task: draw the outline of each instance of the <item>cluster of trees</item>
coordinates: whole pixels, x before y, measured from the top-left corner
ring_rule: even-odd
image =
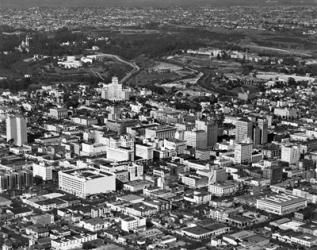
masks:
[[[199,96],[194,98],[193,101],[198,103],[203,102],[210,102],[212,104],[217,103],[217,98],[213,95],[209,95],[211,96]]]
[[[186,34],[184,31],[179,33],[169,34],[165,33],[149,34],[135,34],[131,35],[123,34],[118,34],[112,37],[110,44],[100,44],[101,49],[106,52],[116,54],[128,59],[132,59],[142,54],[145,54],[151,57],[156,57],[167,54],[179,51],[179,50],[193,48],[197,48],[205,44],[196,37]]]
[[[0,35],[0,51],[11,51],[20,44],[23,39],[23,38],[17,35]]]
[[[84,46],[81,46],[81,36],[76,33],[75,35],[70,31],[63,29],[62,31],[58,31],[52,34],[42,33],[37,33],[33,35],[30,44],[30,51],[34,54],[39,54],[52,56],[75,55],[81,54],[85,50]],[[77,42],[76,46],[59,46],[63,42],[68,42],[66,41],[73,42]]]
[[[189,101],[181,102],[176,102],[175,104],[175,108],[181,110],[185,110],[189,111],[190,110],[201,111],[201,105],[199,103],[190,101],[188,100]]]
[[[2,80],[0,80],[0,89],[8,89],[12,91],[16,91],[25,90],[27,89],[33,84],[31,80],[27,78],[25,79],[8,80],[10,79]]]

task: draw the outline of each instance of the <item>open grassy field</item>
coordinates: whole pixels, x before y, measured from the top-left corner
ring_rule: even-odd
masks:
[[[268,55],[285,56],[295,56],[306,57],[317,56],[317,37],[298,34],[290,32],[267,32],[269,31],[261,32],[251,32],[244,31],[245,37],[237,44],[243,48],[248,48],[252,52],[260,53]]]
[[[152,73],[147,72],[147,70],[143,70],[140,72],[134,77],[127,82],[129,85],[144,86],[148,85],[153,84],[168,82],[173,81],[177,79],[179,79],[179,75],[175,73],[171,72],[161,73],[150,72]]]

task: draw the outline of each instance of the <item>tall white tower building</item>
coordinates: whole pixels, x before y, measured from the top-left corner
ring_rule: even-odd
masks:
[[[113,77],[112,79],[112,83],[104,85],[102,90],[101,93],[101,97],[104,99],[115,101],[119,101],[128,100],[130,96],[130,90],[128,89],[123,89],[123,88],[122,84],[120,84],[117,77]]]
[[[8,141],[12,139],[15,141],[13,143],[18,146],[22,146],[22,145],[27,143],[27,130],[26,121],[23,116],[18,115],[16,116],[8,116],[6,120],[6,133],[7,141]]]

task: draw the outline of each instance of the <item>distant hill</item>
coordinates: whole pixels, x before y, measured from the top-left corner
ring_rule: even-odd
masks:
[[[223,7],[237,5],[259,6],[280,5],[296,5],[300,6],[305,5],[317,5],[317,0],[0,0],[0,8],[17,8],[44,7],[157,7],[164,8],[172,6],[180,6],[187,7],[203,5],[208,5],[218,7]]]

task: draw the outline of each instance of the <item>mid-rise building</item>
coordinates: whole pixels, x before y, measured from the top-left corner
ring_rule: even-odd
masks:
[[[245,118],[238,120],[236,123],[235,139],[237,143],[239,143],[244,141],[247,139],[252,139],[253,124],[252,121],[249,120]]]
[[[146,128],[145,131],[145,136],[146,138],[157,139],[172,139],[175,137],[176,129],[175,127],[169,126],[156,126],[158,127],[150,128]]]
[[[38,164],[34,163],[33,164],[32,169],[33,167],[33,177],[37,176],[42,178],[44,181],[51,180],[52,180],[53,176],[52,173],[53,167],[49,165],[47,165],[43,162]]]
[[[101,143],[82,143],[81,146],[82,151],[81,149],[80,155],[85,156],[94,156],[99,155],[106,154],[107,150],[107,146]]]
[[[226,181],[228,182],[218,183],[213,183],[209,184],[208,189],[209,192],[213,195],[219,197],[227,196],[232,195],[238,191],[239,187],[240,186],[236,183],[231,181]]]
[[[134,119],[105,119],[104,121],[107,129],[117,132],[119,135],[127,132],[127,128],[135,126],[138,122],[138,120]]]
[[[18,146],[22,146],[22,145],[27,143],[27,130],[26,121],[24,118],[24,117],[17,115],[19,116],[8,116],[6,120],[6,137],[7,141],[9,141],[13,140],[13,144]]]
[[[187,186],[191,188],[200,188],[208,186],[208,177],[204,176],[201,176],[192,174],[190,175],[182,175],[181,178],[181,182]]]
[[[209,173],[209,183],[217,183],[224,182],[228,179],[228,175],[225,168],[223,168],[216,166],[212,166]]]
[[[137,143],[136,145],[135,143],[135,154],[137,157],[141,157],[143,159],[149,160],[153,159],[153,146],[151,145],[149,145]]]
[[[123,163],[119,163],[103,164],[99,165],[101,171],[115,174],[117,179],[123,182],[127,182],[132,181],[141,180],[143,179],[143,175],[144,169],[142,164],[137,164],[129,162],[121,162]]]
[[[121,229],[124,231],[128,232],[133,231],[139,229],[145,228],[146,226],[146,218],[141,218],[129,216],[122,216],[120,217],[121,225]]]
[[[240,164],[243,163],[251,163],[252,161],[252,151],[253,147],[252,143],[236,143],[234,149],[234,158],[235,162]]]
[[[196,148],[203,148],[201,149],[207,148],[207,133],[203,130],[195,130],[195,129],[191,131],[185,131],[184,134],[184,140],[185,140],[187,145]]]
[[[33,176],[32,171],[26,170],[15,171],[11,171],[3,170],[0,174],[0,192],[6,191],[9,190],[18,190],[25,189],[32,186],[33,184]]]
[[[281,161],[286,162],[290,164],[297,164],[300,158],[301,153],[300,152],[300,147],[296,145],[282,145],[281,150]]]
[[[72,117],[71,120],[73,123],[83,126],[90,126],[98,124],[98,120],[96,118],[84,116],[79,116],[75,117]]]
[[[134,161],[134,149],[122,147],[117,147],[119,148],[107,148],[107,159],[111,160],[112,161],[118,161],[116,162],[125,161]]]
[[[58,119],[63,119],[68,117],[68,110],[65,108],[51,108],[49,111],[49,116],[51,117],[60,120]]]
[[[164,147],[167,149],[176,151],[177,154],[183,154],[186,149],[186,141],[182,140],[174,139],[164,139]]]
[[[58,175],[59,181],[59,187],[62,191],[84,198],[90,195],[101,193],[111,192],[116,190],[116,186],[115,175],[111,173],[100,172],[92,169],[86,168],[82,168],[80,169],[75,169],[63,171],[59,171]]]

